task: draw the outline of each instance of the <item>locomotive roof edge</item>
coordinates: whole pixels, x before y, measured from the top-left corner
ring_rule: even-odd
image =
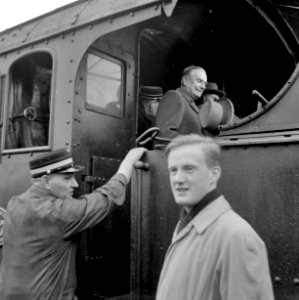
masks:
[[[109,0],[93,0],[89,1],[85,0],[79,0],[32,19],[0,32],[0,55],[12,50],[40,40],[71,31],[83,26],[97,22],[130,12],[141,9],[144,7],[155,6],[155,9],[159,9],[159,5],[161,5],[161,14],[163,9],[165,14],[170,15],[177,1],[177,0],[164,1],[162,0],[140,0],[136,1],[132,0],[115,0],[112,2]]]

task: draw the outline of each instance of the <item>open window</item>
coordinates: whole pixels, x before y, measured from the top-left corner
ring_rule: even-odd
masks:
[[[87,88],[86,107],[87,109],[118,117],[123,117],[123,92],[124,66],[120,61],[96,51],[92,52],[89,52],[87,56]]]
[[[9,88],[9,98],[7,103],[6,112],[5,137],[4,146],[4,150],[20,149],[36,147],[48,146],[49,142],[50,103],[51,95],[51,90],[52,68],[53,64],[51,55],[46,52],[37,52],[24,56],[15,62],[11,67],[9,77],[10,81]]]

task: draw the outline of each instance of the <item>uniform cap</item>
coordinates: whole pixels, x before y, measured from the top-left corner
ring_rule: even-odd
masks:
[[[220,96],[221,97],[225,96],[225,92],[221,90],[218,89],[218,85],[216,83],[212,82],[208,82],[205,89],[203,93],[203,95],[208,94],[215,94]]]
[[[140,89],[139,98],[142,100],[158,100],[158,101],[162,98],[163,94],[162,88],[157,86],[141,86]]]
[[[43,175],[48,175],[56,173],[72,173],[80,171],[85,167],[79,166],[74,164],[70,151],[66,148],[62,148],[37,156],[31,160],[30,160],[29,164],[31,176],[34,178],[39,177]]]

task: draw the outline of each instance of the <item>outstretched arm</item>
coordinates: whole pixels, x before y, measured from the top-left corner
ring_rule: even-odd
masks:
[[[73,235],[73,234],[84,230],[99,223],[104,218],[105,218],[110,211],[113,204],[122,205],[125,199],[126,186],[130,180],[134,165],[143,155],[147,150],[144,148],[140,147],[138,148],[134,148],[129,151],[121,163],[117,172],[107,183],[93,191],[92,193],[82,196],[79,200],[71,199],[67,201],[57,200],[55,204],[56,206],[56,213],[63,222],[64,226],[65,238]]]

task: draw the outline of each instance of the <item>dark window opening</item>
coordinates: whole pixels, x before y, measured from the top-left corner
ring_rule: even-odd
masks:
[[[37,147],[49,145],[49,132],[50,110],[51,89],[52,67],[52,58],[50,54],[45,52],[38,52],[26,56],[15,62],[11,68],[10,75],[10,81],[9,99],[7,109],[7,119],[6,126],[5,145],[4,149],[15,149]]]
[[[233,102],[237,119],[242,119],[259,110],[261,105],[261,98],[252,92],[256,90],[269,101],[277,94],[290,77],[296,66],[295,58],[285,45],[289,41],[284,41],[262,14],[246,1],[238,1],[232,0],[228,1],[212,0],[204,1],[186,0],[179,1],[170,18],[152,20],[145,23],[143,27],[143,32],[140,42],[140,85],[157,85],[162,87],[164,92],[177,88],[180,84],[182,70],[189,65],[199,65],[206,69],[209,81],[217,83],[219,88],[225,91],[229,99]]]

